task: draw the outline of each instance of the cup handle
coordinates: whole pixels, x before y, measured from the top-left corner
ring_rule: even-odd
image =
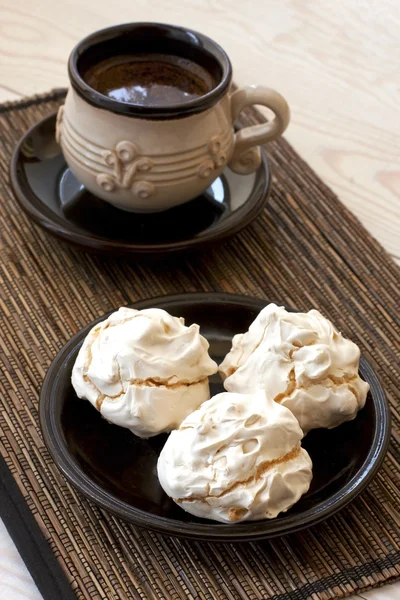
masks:
[[[257,104],[265,106],[274,112],[274,118],[269,122],[243,128],[234,135],[234,151],[228,166],[237,174],[248,174],[256,170],[261,163],[260,145],[264,144],[277,138],[284,132],[288,125],[290,118],[290,111],[287,102],[279,93],[272,89],[261,86],[249,86],[235,91],[230,98],[232,120],[233,124],[241,111],[247,106]]]

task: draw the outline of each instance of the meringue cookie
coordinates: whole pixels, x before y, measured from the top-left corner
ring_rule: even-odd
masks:
[[[233,337],[232,348],[220,366],[221,377],[225,378],[224,387],[230,392],[250,393],[260,389],[267,390],[274,400],[292,411],[304,432],[321,427],[332,428],[354,418],[359,410],[364,407],[369,387],[358,375],[360,351],[355,344],[341,335],[330,322],[316,310],[311,310],[307,313],[288,312],[282,307],[270,304],[261,311],[246,333]]]
[[[302,432],[296,419],[290,411],[277,403],[262,390],[254,394],[244,395],[224,392],[213,397],[185,419],[178,430],[171,433],[159,457],[157,469],[160,483],[167,495],[186,511],[196,516],[227,523],[276,517],[279,513],[287,511],[309,488],[312,477],[312,464],[309,455],[301,446]]]
[[[90,401],[108,421],[129,429],[140,437],[149,437],[177,428],[184,418],[210,397],[208,376],[217,372],[218,367],[208,354],[209,343],[200,334],[198,325],[185,326],[184,321],[160,309],[147,309],[140,311],[124,307],[109,316],[106,320],[94,326],[85,339],[77,357],[72,373],[72,384],[78,396]]]

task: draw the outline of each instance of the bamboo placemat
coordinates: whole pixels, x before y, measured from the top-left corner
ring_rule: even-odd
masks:
[[[268,146],[267,150],[273,169],[273,189],[267,209],[257,222],[232,240],[212,250],[151,265],[128,259],[93,256],[72,250],[31,223],[16,205],[8,181],[8,165],[14,147],[21,134],[39,119],[56,109],[62,96],[62,91],[0,107],[0,281],[0,451],[42,532],[79,599],[149,599],[250,600],[275,598],[280,600],[323,599],[341,597],[400,577],[400,445],[399,384],[400,379],[398,309],[400,305],[398,268],[377,243],[283,139]],[[393,431],[391,447],[383,466],[370,487],[346,509],[326,522],[301,533],[261,543],[211,544],[177,540],[140,529],[114,518],[78,494],[61,476],[43,444],[38,424],[38,395],[47,367],[65,342],[91,320],[114,308],[147,297],[177,292],[211,290],[257,295],[302,309],[318,308],[359,345],[380,375],[393,411]],[[242,124],[256,123],[263,119],[253,110],[243,115]]]

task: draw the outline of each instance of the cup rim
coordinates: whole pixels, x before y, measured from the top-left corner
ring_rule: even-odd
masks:
[[[194,30],[179,26],[154,22],[131,22],[104,28],[90,34],[81,40],[73,49],[68,59],[68,74],[72,86],[79,96],[93,106],[126,116],[153,119],[162,119],[179,118],[202,112],[212,107],[223,97],[230,87],[232,79],[232,67],[229,57],[222,47],[207,36]],[[105,42],[129,33],[131,34],[136,30],[146,30],[149,35],[151,31],[155,34],[164,36],[169,40],[187,35],[187,44],[191,42],[199,48],[212,56],[220,65],[222,72],[221,78],[217,85],[209,92],[195,99],[166,106],[149,106],[138,104],[121,102],[104,95],[99,92],[86,83],[79,71],[78,64],[80,58],[90,49],[101,42]]]

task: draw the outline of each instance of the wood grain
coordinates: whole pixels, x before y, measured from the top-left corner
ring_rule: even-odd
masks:
[[[233,61],[236,81],[240,84],[263,83],[276,88],[286,96],[292,108],[292,121],[286,136],[299,153],[336,192],[342,200],[395,258],[400,262],[400,171],[398,162],[400,147],[399,90],[400,86],[400,45],[398,41],[400,19],[396,0],[383,0],[379,3],[368,0],[253,0],[239,3],[234,0],[212,0],[183,1],[178,5],[171,0],[145,1],[114,0],[109,2],[71,0],[67,3],[41,0],[29,5],[25,0],[0,0],[0,102],[67,85],[66,60],[73,45],[84,35],[98,28],[128,20],[156,20],[186,25],[207,33],[225,47]]]
[[[390,0],[255,0],[240,2],[233,0],[184,0],[179,3],[171,0],[111,0],[60,1],[40,0],[30,4],[25,0],[0,0],[0,102],[67,85],[66,60],[74,44],[86,34],[98,28],[123,21],[155,20],[186,25],[202,31],[221,43],[231,56],[235,71],[235,80],[240,84],[262,83],[276,88],[287,97],[292,109],[292,121],[286,136],[302,156],[393,256],[400,264],[400,121],[399,116],[400,58],[398,1]],[[362,595],[368,599],[400,599],[400,584]],[[14,585],[24,587],[25,598],[35,593],[25,580],[26,574],[22,570]],[[0,571],[0,580],[4,585],[4,597],[12,598],[12,587],[5,578],[6,569],[3,564]]]
[[[11,600],[40,600],[41,596],[28,571],[10,537],[2,521],[0,519],[0,554],[1,558],[0,577],[0,598]]]

